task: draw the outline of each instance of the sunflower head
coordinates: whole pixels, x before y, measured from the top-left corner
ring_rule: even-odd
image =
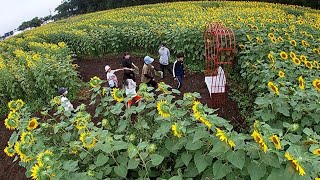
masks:
[[[18,119],[9,118],[9,117],[5,119],[4,123],[7,129],[12,130],[16,129],[19,125],[19,123]]]
[[[314,60],[313,62],[313,66],[318,69],[320,68],[318,61]]]
[[[162,115],[160,116],[167,118],[165,117],[170,117],[171,115],[170,108],[171,110],[170,105],[170,103],[166,100],[162,100],[158,102],[157,103],[157,108],[159,115]]]
[[[280,56],[283,60],[287,60],[288,56],[286,52],[282,51],[281,53],[280,51]]]
[[[244,50],[245,48],[246,47],[242,44],[239,45],[240,49]]]
[[[35,164],[31,169],[31,175],[32,179],[38,180],[47,179],[53,179],[53,178],[55,175],[50,167],[51,166],[44,166],[37,164]]]
[[[291,58],[292,59],[296,58],[296,54],[295,53],[291,51],[289,54]]]
[[[275,62],[275,60],[274,56],[270,53],[268,54],[268,58],[271,62],[272,61],[273,64]]]
[[[305,66],[311,70],[313,67],[312,63],[311,62],[306,60],[307,61],[304,61]]]
[[[290,43],[292,46],[296,47],[297,44],[295,40],[291,40]]]
[[[37,156],[37,161],[40,166],[45,166],[52,165],[53,161],[52,162],[53,152],[49,150],[47,150],[41,153]]]
[[[277,150],[280,150],[281,148],[281,144],[278,136],[277,135],[273,135],[269,138],[275,146]]]
[[[174,123],[171,127],[171,129],[173,133],[173,135],[179,138],[183,137],[182,136],[182,134],[177,123]]]
[[[305,85],[304,80],[302,76],[300,76],[298,80],[299,86],[300,89],[303,90],[305,89]]]
[[[85,147],[89,149],[93,148],[95,146],[97,139],[96,141],[96,137],[95,137],[90,133],[92,132],[85,132],[81,133],[79,138],[83,145]]]
[[[316,149],[313,151],[313,155],[314,154],[318,156],[320,156],[320,148]]]
[[[280,35],[277,40],[280,42],[284,42],[284,40]]]
[[[310,45],[307,41],[303,40],[302,39],[301,44],[306,47],[310,47]]]
[[[280,72],[278,74],[280,78],[283,78],[285,75],[286,74],[282,71],[278,71]]]
[[[112,91],[112,97],[118,102],[122,102],[124,99],[123,95],[123,91],[118,88],[114,88]]]
[[[102,81],[99,77],[95,76],[91,78],[89,83],[92,88],[100,87],[100,85],[102,82]]]
[[[75,120],[76,126],[76,128],[79,130],[86,128],[88,123],[87,119],[84,117],[79,117]]]
[[[320,92],[320,80],[316,78],[317,79],[314,79],[313,83],[312,83],[315,89],[319,92]]]
[[[13,145],[8,142],[8,146],[6,146],[6,148],[4,150],[5,154],[9,157],[13,157],[15,155],[15,151],[13,147]]]
[[[60,106],[61,104],[61,96],[56,96],[52,99],[51,100],[50,102],[51,106]]]
[[[273,33],[269,33],[268,36],[270,38],[275,38],[274,34]]]
[[[34,137],[32,133],[30,132],[22,132],[20,139],[21,139],[22,144],[33,144],[34,140]]]
[[[27,130],[31,131],[32,130],[36,129],[38,127],[38,123],[37,118],[31,118],[28,123]]]
[[[278,87],[272,82],[268,82],[268,85],[269,89],[277,95],[279,95]]]
[[[301,63],[301,61],[297,58],[293,58],[292,61],[293,61],[295,65],[299,66]]]
[[[320,49],[318,48],[314,48],[313,51],[314,53],[320,55]]]
[[[158,88],[162,93],[167,94],[169,93],[168,88],[169,86],[164,83],[165,82],[162,82],[158,83]]]
[[[19,99],[15,101],[13,100],[8,103],[8,106],[11,111],[17,111],[23,107],[24,106],[24,102],[20,99]]]
[[[303,62],[307,61],[307,57],[304,55],[300,55],[300,60]]]
[[[14,148],[17,153],[20,157],[21,161],[25,162],[29,162],[32,158],[31,157],[27,155],[27,152],[30,147],[29,148],[27,144],[19,143],[21,142],[17,141],[14,146]]]

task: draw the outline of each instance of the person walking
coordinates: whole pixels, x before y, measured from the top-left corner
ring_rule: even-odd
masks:
[[[160,48],[158,52],[159,52],[160,58],[159,57],[160,68],[162,72],[162,76],[161,79],[165,78],[164,77],[165,71],[166,70],[172,75],[173,75],[172,70],[170,67],[169,62],[170,56],[170,52],[168,48],[166,47],[165,43],[162,43]]]
[[[185,77],[184,64],[183,66],[184,59],[184,55],[183,53],[179,53],[176,55],[177,59],[174,63],[173,66],[173,78],[178,81],[177,89],[180,90],[181,87],[183,82],[183,77]]]

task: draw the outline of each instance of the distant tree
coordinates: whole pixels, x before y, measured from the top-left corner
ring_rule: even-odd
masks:
[[[32,19],[32,20],[24,22],[18,27],[18,30],[23,30],[30,27],[37,27],[41,25],[43,21],[41,18],[36,17]]]

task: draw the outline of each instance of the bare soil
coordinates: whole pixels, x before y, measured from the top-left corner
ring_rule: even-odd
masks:
[[[82,81],[89,82],[91,77],[96,76],[100,77],[101,79],[105,79],[104,66],[108,64],[113,69],[121,68],[122,56],[120,55],[111,55],[106,57],[84,58],[79,58],[73,61],[73,63],[78,65],[78,71]],[[12,132],[5,128],[3,121],[0,124],[0,180],[22,180],[27,179],[25,176],[25,169],[19,166],[18,161],[12,162],[14,158],[7,157],[3,151]],[[187,71],[186,76],[183,80],[183,84],[181,90],[182,93],[189,92],[199,92],[201,96],[200,102],[209,106],[212,107],[212,102],[207,89],[204,79],[205,78],[203,73],[196,73]],[[224,118],[234,125],[236,131],[247,128],[245,121],[241,118],[237,104],[229,98],[227,96],[224,106],[219,108],[217,112],[219,116]],[[82,103],[89,104],[89,100],[88,98],[89,92],[86,88],[80,91],[77,99],[72,103],[76,106]],[[158,82],[162,81],[171,86],[176,88],[177,83],[167,71],[166,71],[163,79],[156,78],[157,83]],[[133,55],[131,58],[134,64],[140,68],[141,71],[143,64],[143,57]],[[94,116],[95,110],[95,106],[91,105],[92,106],[87,106],[87,111]],[[123,76],[122,72],[116,72],[116,74],[120,83]],[[160,65],[156,59],[153,64],[156,68],[160,69]],[[140,75],[136,75],[137,84],[139,84],[141,79]],[[0,117],[2,121],[6,117]]]

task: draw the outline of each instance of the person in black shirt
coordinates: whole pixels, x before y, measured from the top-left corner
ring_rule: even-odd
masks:
[[[184,65],[183,64],[184,59],[184,55],[183,53],[179,53],[175,56],[177,56],[177,60],[174,62],[173,67],[173,78],[178,81],[178,85],[177,88],[179,91],[181,87],[183,82],[183,77],[185,77]]]
[[[134,64],[130,58],[130,54],[127,52],[126,52],[123,57],[122,64],[123,68],[126,68],[133,69],[133,68],[138,69],[138,67]],[[134,82],[135,80],[135,75],[133,71],[129,70],[124,69],[124,74],[123,79],[133,79]]]

